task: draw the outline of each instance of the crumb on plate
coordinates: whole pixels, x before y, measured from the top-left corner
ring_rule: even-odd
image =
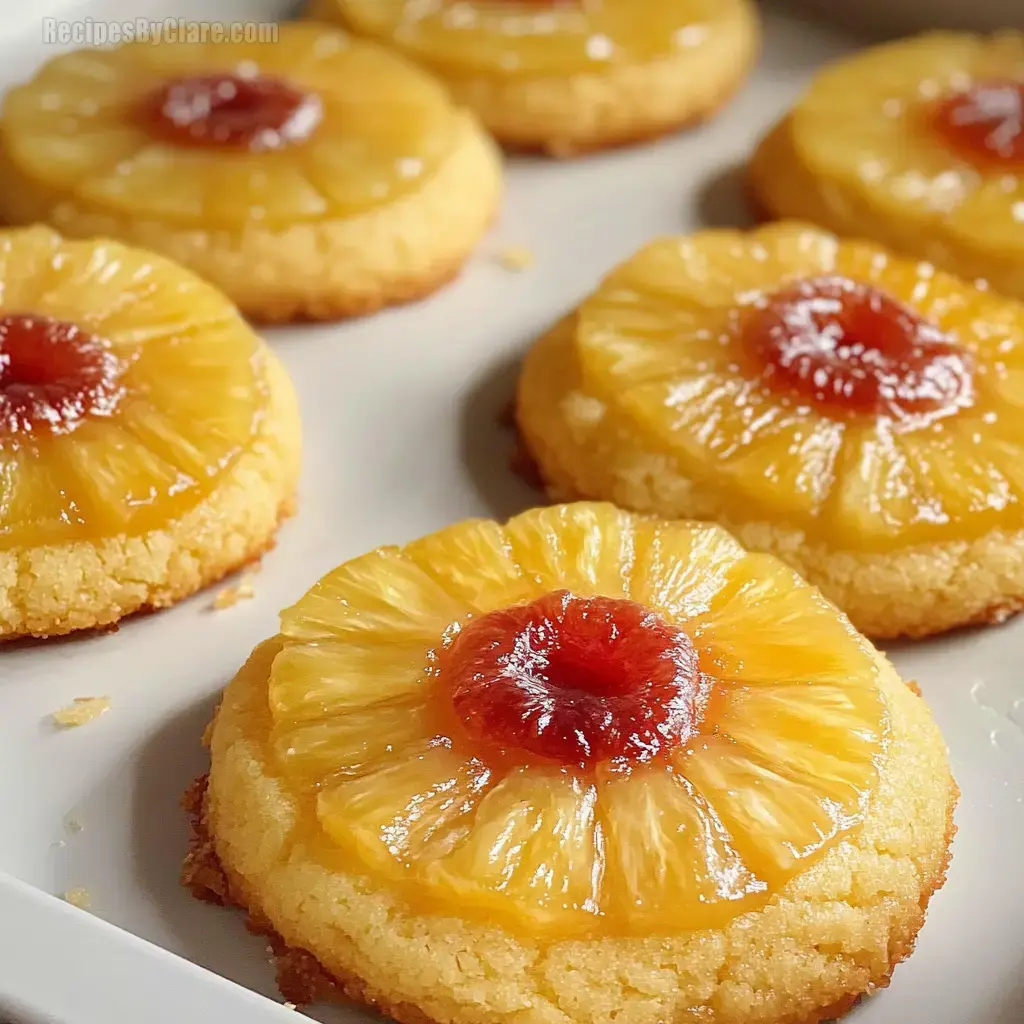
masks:
[[[220,610],[232,607],[240,601],[254,597],[255,593],[252,583],[252,578],[257,570],[250,570],[245,573],[237,585],[224,587],[217,593],[213,601],[214,610]]]
[[[84,910],[89,910],[92,905],[91,895],[89,891],[82,887],[74,887],[63,893],[63,898],[66,902],[79,909]]]
[[[99,696],[97,697],[78,697],[70,704],[52,713],[51,718],[55,724],[67,728],[82,726],[91,722],[109,710],[111,705],[109,696]]]
[[[527,269],[535,263],[535,257],[532,251],[526,247],[512,245],[499,250],[497,254],[497,260],[505,269],[513,271],[521,271]]]

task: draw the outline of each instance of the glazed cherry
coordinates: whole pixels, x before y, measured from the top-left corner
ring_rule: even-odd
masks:
[[[873,287],[841,277],[822,277],[801,281],[773,295],[747,319],[743,329],[743,343],[756,360],[768,386],[807,401],[834,413],[884,416],[896,421],[944,414],[969,404],[973,392],[969,354],[932,324],[901,303]]]
[[[973,162],[1024,168],[1024,83],[1008,81],[979,82],[964,92],[958,92],[939,103],[934,109],[932,121],[935,130],[952,149]]]
[[[257,151],[275,150],[308,139],[323,116],[319,97],[296,89],[284,81],[267,76],[245,77],[229,74],[178,78],[166,83],[145,99],[141,110],[143,122],[153,136],[175,145]]]
[[[439,675],[466,730],[478,741],[508,751],[524,752],[564,764],[590,765],[608,759],[646,760],[687,741],[696,727],[699,678],[696,652],[688,636],[636,603],[619,599],[577,597],[566,591],[554,591],[526,605],[495,611],[469,623],[440,656]]]
[[[0,432],[10,435],[22,435],[42,432],[59,433],[71,430],[86,417],[108,415],[114,411],[122,390],[119,383],[120,363],[105,343],[70,323],[33,315],[0,315]]]

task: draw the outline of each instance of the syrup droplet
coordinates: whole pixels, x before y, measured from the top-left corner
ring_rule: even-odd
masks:
[[[169,81],[147,97],[141,108],[143,122],[153,136],[175,145],[260,151],[274,150],[303,141],[313,133],[322,118],[322,103],[315,94],[305,93],[278,79],[267,76],[246,76],[221,74],[181,78]]]
[[[590,765],[606,759],[627,758],[640,762],[686,742],[696,728],[699,675],[695,650],[688,636],[633,601],[602,598],[581,598],[560,590],[525,605],[492,612],[468,624],[441,655],[438,671],[464,727],[479,741],[504,750],[518,750],[567,764]]]
[[[822,277],[801,281],[778,292],[751,313],[743,328],[743,342],[759,363],[766,383],[774,389],[813,400],[818,406],[833,412],[885,416],[895,420],[933,418],[970,404],[973,392],[969,354],[937,327],[876,288],[841,277]]]
[[[1009,720],[1019,729],[1024,731],[1024,699],[1017,698],[1011,705],[1008,714]]]
[[[934,108],[932,123],[935,130],[948,146],[972,162],[1002,165],[1018,165],[1024,170],[1024,84],[1008,80],[976,83],[965,91],[956,93],[942,101]]]
[[[994,707],[987,683],[983,680],[978,679],[971,686],[969,693],[972,700],[978,707],[984,710],[994,710]]]
[[[107,343],[72,324],[46,317],[16,314],[0,316],[0,433],[14,436],[41,432],[62,433],[70,431],[88,416],[108,416],[115,410],[122,391],[119,381],[122,366]]]

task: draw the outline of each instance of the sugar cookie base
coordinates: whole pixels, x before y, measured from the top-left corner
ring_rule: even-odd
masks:
[[[163,528],[135,536],[122,535],[91,541],[0,551],[0,641],[25,636],[45,637],[110,626],[131,613],[167,607],[259,557],[271,545],[279,521],[293,511],[300,458],[300,429],[296,397],[285,369],[267,348],[263,353],[269,404],[254,439],[205,500]]]
[[[456,102],[474,111],[488,130],[505,145],[516,150],[542,150],[555,157],[567,157],[657,137],[712,116],[739,88],[756,58],[760,43],[760,23],[754,6],[745,0],[731,5],[730,16],[716,20],[708,38],[692,48],[681,48],[670,56],[642,64],[613,66],[597,71],[571,75],[523,76],[456,75],[437,65],[430,69],[447,83]],[[307,10],[307,17],[345,22],[331,0],[315,0]]]
[[[260,646],[227,690],[209,733],[212,765],[205,800],[192,793],[198,829],[183,879],[199,896],[247,907],[258,929],[272,936],[288,998],[296,1002],[326,996],[354,998],[405,1024],[608,1024],[660,1024],[707,1021],[716,1024],[817,1024],[849,1009],[861,996],[886,986],[894,966],[911,952],[931,895],[944,881],[957,791],[949,772],[945,746],[927,708],[879,654],[880,684],[888,709],[889,739],[864,825],[777,893],[764,908],[734,919],[726,928],[661,937],[541,943],[486,924],[414,913],[370,879],[320,862],[309,846],[312,806],[295,798],[277,773],[267,742],[270,728],[266,682],[279,639]]]
[[[654,138],[713,117],[742,85],[757,55],[761,30],[753,8],[738,4],[732,17],[715,26],[710,38],[699,46],[650,63],[611,68],[603,72],[560,77],[448,77],[448,83],[457,102],[475,111],[487,128],[504,144],[513,149],[539,150],[564,158]]]
[[[110,237],[166,255],[218,286],[248,317],[266,324],[302,320],[329,320],[370,313],[385,306],[424,297],[454,277],[494,218],[501,192],[501,159],[496,147],[469,116],[461,116],[452,152],[418,189],[393,202],[349,218],[297,223],[281,230],[269,230],[252,221],[239,231],[192,229],[150,218],[137,218],[87,206],[68,197],[45,194],[0,153],[0,217],[12,224],[45,221],[70,237]]]
[[[969,240],[944,228],[938,215],[929,223],[908,216],[904,221],[885,210],[879,210],[871,203],[869,185],[855,190],[844,183],[817,176],[803,161],[792,137],[790,118],[783,118],[761,142],[750,161],[748,176],[757,211],[768,219],[795,219],[813,222],[843,237],[869,238],[893,250],[934,264],[966,281],[984,280],[1004,296],[1024,300],[1024,264],[1019,251],[972,245]]]
[[[517,424],[523,442],[552,501],[609,500],[627,509],[673,518],[714,520],[734,534],[745,547],[774,554],[786,561],[842,609],[861,632],[877,639],[928,636],[966,625],[1001,622],[1024,606],[1024,531],[993,531],[973,540],[913,545],[882,552],[839,550],[806,537],[802,531],[762,521],[741,521],[715,491],[688,478],[670,454],[649,449],[626,420],[584,391],[572,352],[572,322],[563,321],[528,352],[518,387]]]

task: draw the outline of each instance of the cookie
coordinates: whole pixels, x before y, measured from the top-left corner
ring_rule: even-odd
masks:
[[[78,51],[53,58],[29,82],[6,93],[0,124],[0,215],[10,224],[47,221],[69,236],[110,236],[166,254],[221,288],[249,317],[268,322],[346,317],[427,295],[455,276],[496,213],[501,181],[499,155],[472,116],[452,105],[442,86],[425,73],[373,43],[352,40],[342,29],[310,24],[281,24],[277,42],[238,44],[135,43],[108,50]]]
[[[572,0],[551,0],[547,2],[383,3],[378,0],[315,0],[310,15],[338,19],[355,31],[391,44],[443,77],[457,101],[472,109],[499,140],[512,148],[545,151],[560,158],[657,136],[712,116],[741,85],[758,52],[760,32],[756,11],[748,0],[610,0],[597,6]]]
[[[218,291],[164,258],[111,241],[68,241],[45,227],[0,232],[0,639],[55,635],[111,625],[132,612],[168,606],[259,556],[271,544],[280,519],[293,510],[300,444],[296,399],[284,368]]]
[[[641,1024],[713,1019],[720,1024],[776,1024],[830,1020],[879,987],[912,948],[929,899],[945,875],[956,793],[941,738],[922,700],[820,594],[771,556],[748,553],[718,526],[641,518],[599,503],[531,510],[503,526],[482,519],[461,523],[405,547],[380,549],[333,570],[281,618],[281,634],[261,646],[227,689],[210,732],[211,772],[190,798],[197,829],[184,880],[201,896],[246,907],[279,955],[288,998],[346,994],[401,1022],[559,1024],[616,1019]]]
[[[1024,436],[1016,410],[1024,355],[1024,306],[867,243],[847,242],[805,225],[783,223],[750,233],[715,231],[654,242],[613,272],[573,315],[542,339],[528,354],[518,389],[516,423],[553,501],[579,497],[613,500],[624,507],[670,517],[711,519],[730,529],[748,547],[773,553],[788,562],[838,604],[861,631],[875,637],[922,636],[973,623],[999,621],[1024,604]]]
[[[1008,31],[989,37],[944,33],[934,33],[873,48],[843,60],[822,72],[790,113],[770,132],[751,160],[750,175],[756,205],[772,216],[810,220],[842,235],[873,238],[898,251],[928,261],[967,280],[983,279],[1005,295],[1024,300],[1024,33]]]

